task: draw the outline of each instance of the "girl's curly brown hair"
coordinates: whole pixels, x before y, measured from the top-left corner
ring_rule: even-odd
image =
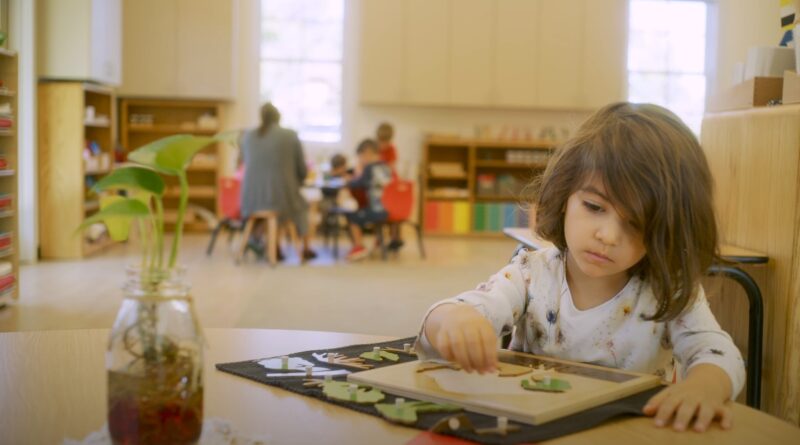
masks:
[[[594,177],[601,179],[616,210],[630,220],[643,235],[647,255],[629,272],[639,275],[651,285],[658,302],[657,312],[649,316],[650,320],[664,321],[676,318],[693,299],[699,285],[699,279],[718,256],[718,234],[712,199],[713,182],[705,156],[694,134],[676,115],[664,108],[650,104],[615,103],[602,108],[584,122],[575,136],[557,150],[541,178],[536,182],[533,202],[536,212],[535,231],[543,238],[552,242],[564,253],[567,248],[564,230],[565,207],[569,196]]]

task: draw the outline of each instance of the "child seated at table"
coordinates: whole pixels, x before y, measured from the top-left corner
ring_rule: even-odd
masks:
[[[381,200],[384,186],[389,183],[392,177],[392,172],[388,165],[380,160],[378,144],[373,139],[365,139],[359,144],[357,151],[360,175],[347,184],[355,192],[362,189],[366,196],[366,205],[354,212],[348,214],[348,218],[353,242],[353,247],[347,256],[347,260],[354,261],[362,259],[369,254],[363,243],[363,228],[369,224],[381,223],[387,220],[388,214],[384,208]]]
[[[421,358],[442,358],[459,363],[466,371],[493,372],[497,365],[497,336],[513,333],[510,349],[575,361],[656,374],[668,382],[676,382],[652,397],[642,409],[659,427],[671,424],[675,430],[705,431],[715,417],[725,429],[732,427],[731,402],[744,386],[745,372],[742,356],[729,335],[722,330],[712,314],[700,280],[718,254],[718,237],[712,197],[713,182],[704,153],[692,131],[674,113],[652,104],[615,103],[596,112],[582,125],[577,134],[557,151],[537,185],[535,230],[539,236],[553,243],[555,247],[518,253],[506,267],[475,289],[438,303],[429,309],[420,332],[418,350]]]

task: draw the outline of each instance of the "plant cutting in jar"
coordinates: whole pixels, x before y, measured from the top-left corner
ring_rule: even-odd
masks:
[[[210,137],[182,135],[169,136],[141,147],[128,154],[129,163],[100,180],[92,189],[102,194],[100,211],[85,220],[79,230],[99,222],[105,223],[112,240],[127,241],[132,226],[136,223],[143,253],[140,264],[128,268],[124,300],[112,329],[106,360],[108,375],[108,412],[109,432],[114,443],[165,444],[192,444],[198,441],[202,427],[203,389],[202,377],[203,359],[202,335],[184,277],[184,269],[177,264],[189,189],[186,170],[195,154],[214,143],[233,140],[231,133]],[[166,253],[164,230],[164,201],[167,188],[163,176],[174,177],[180,190],[174,236]]]

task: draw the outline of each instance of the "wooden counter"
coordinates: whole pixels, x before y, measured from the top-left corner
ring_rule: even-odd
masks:
[[[764,354],[762,378],[762,409],[796,424],[800,423],[800,273],[800,163],[800,106],[794,105],[709,114],[703,120],[701,142],[706,153],[716,184],[715,201],[721,233],[721,242],[765,253],[771,258],[766,266],[750,266],[746,269],[756,280],[763,293],[765,313],[764,324]],[[711,295],[712,307],[724,328],[729,330],[745,354],[746,342],[740,341],[746,333],[746,299],[737,288],[724,286],[721,295]]]

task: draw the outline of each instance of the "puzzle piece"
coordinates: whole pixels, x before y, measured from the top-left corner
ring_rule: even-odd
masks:
[[[549,376],[545,376],[544,378],[538,379],[534,378],[533,381],[526,379],[521,380],[521,385],[525,390],[548,392],[564,392],[567,390],[571,389],[571,385],[568,381],[560,379],[549,378]]]
[[[330,353],[313,353],[312,356],[317,360],[324,363],[335,364],[342,366],[350,367],[364,370],[373,368],[373,365],[366,363],[363,358],[353,357],[348,357],[342,354],[328,352]]]
[[[323,392],[328,398],[348,402],[352,402],[362,404],[370,404],[382,401],[385,397],[381,391],[376,389],[367,389],[351,383],[331,380],[333,381],[323,381],[322,386]]]
[[[385,359],[392,361],[398,361],[399,357],[397,354],[383,350],[378,347],[374,347],[372,351],[363,353],[359,357],[375,361],[382,361]]]
[[[416,401],[406,402],[401,398],[397,398],[394,404],[376,404],[375,407],[384,417],[393,422],[404,424],[412,424],[416,423],[418,419],[417,414],[429,412],[453,412],[462,410],[459,406],[448,404],[439,404],[421,401]]]

